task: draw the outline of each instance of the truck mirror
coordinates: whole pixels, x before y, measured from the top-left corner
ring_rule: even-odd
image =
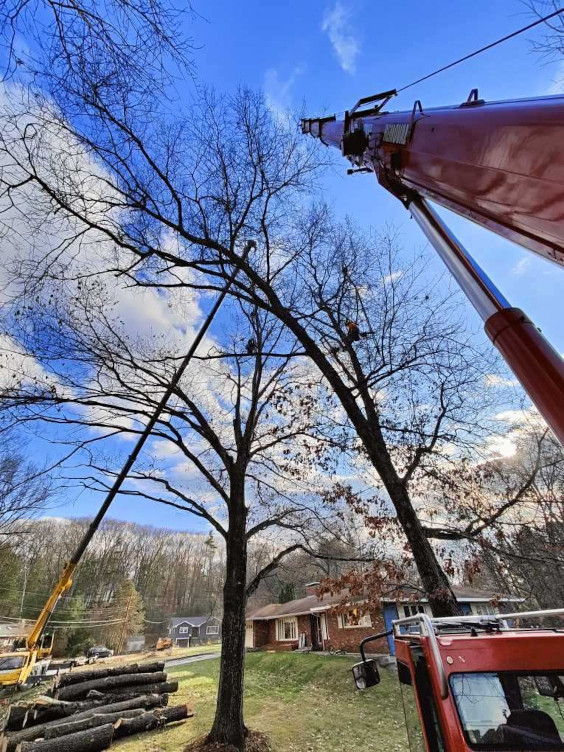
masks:
[[[377,685],[380,681],[380,677],[377,665],[374,659],[363,661],[354,665],[352,669],[353,676],[357,689],[362,690]]]

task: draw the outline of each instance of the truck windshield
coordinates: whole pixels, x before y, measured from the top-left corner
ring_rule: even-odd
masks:
[[[26,655],[20,656],[0,656],[0,674],[10,672],[14,670],[18,669],[24,666],[26,658]]]
[[[453,674],[450,678],[450,684],[466,739],[472,748],[487,750],[564,750],[564,669],[560,672],[535,673],[507,672],[470,673]]]

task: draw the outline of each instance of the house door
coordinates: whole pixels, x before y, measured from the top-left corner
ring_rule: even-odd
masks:
[[[311,632],[312,648],[315,650],[319,650],[322,644],[321,623],[319,615],[315,614],[311,614]]]
[[[246,622],[245,639],[245,648],[254,648],[254,624],[251,620]]]
[[[398,619],[398,613],[397,608],[395,604],[386,604],[384,607],[384,617],[386,632],[392,628],[392,621]],[[391,655],[395,655],[395,644],[393,636],[389,635],[387,638],[389,650]]]

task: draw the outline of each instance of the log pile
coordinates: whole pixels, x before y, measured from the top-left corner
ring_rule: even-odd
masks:
[[[107,749],[115,739],[160,728],[167,724],[191,717],[193,713],[186,705],[168,706],[169,694],[178,691],[178,682],[168,682],[163,661],[149,664],[135,664],[113,668],[103,668],[65,673],[55,678],[52,688],[46,694],[30,702],[11,705],[4,721],[0,741],[0,752],[97,752]]]

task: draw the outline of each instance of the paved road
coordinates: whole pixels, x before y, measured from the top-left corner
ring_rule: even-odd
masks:
[[[220,657],[220,653],[219,652],[215,653],[205,653],[188,656],[180,658],[170,659],[165,661],[166,667],[170,667],[179,665],[188,664],[204,660],[215,659]]]

